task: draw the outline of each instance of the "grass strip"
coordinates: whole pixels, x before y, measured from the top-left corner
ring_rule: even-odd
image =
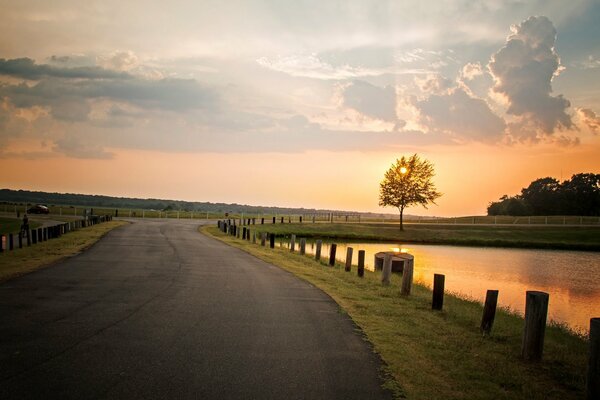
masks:
[[[12,251],[6,251],[0,254],[0,282],[31,272],[70,256],[76,255],[96,242],[111,230],[127,223],[123,221],[111,221],[84,228],[62,235],[61,237],[38,243],[29,247],[26,246],[21,249],[16,248]]]
[[[312,256],[302,256],[282,248],[271,249],[223,234],[215,227],[201,227],[201,231],[292,273],[316,286],[331,296],[362,330],[386,364],[389,378],[385,386],[392,387],[397,398],[421,399],[579,399],[584,397],[587,341],[562,326],[547,326],[543,359],[542,363],[527,363],[521,360],[520,353],[523,318],[502,309],[498,310],[491,337],[483,337],[478,330],[483,309],[480,303],[446,294],[443,312],[431,311],[431,291],[426,287],[414,284],[412,296],[404,297],[399,296],[400,277],[394,274],[391,286],[382,288],[379,274],[365,270],[365,278],[356,277],[356,267],[349,273],[337,262],[334,268],[326,266],[327,257],[317,263]]]
[[[399,230],[398,224],[366,223],[357,224],[305,223],[281,224],[276,224],[255,225],[258,232],[269,232],[279,236],[288,236],[295,233],[298,237],[345,240],[350,241],[376,241],[425,244],[440,244],[470,246],[505,247],[600,251],[600,227],[551,226],[547,227],[522,226],[441,225],[406,224],[403,232]]]

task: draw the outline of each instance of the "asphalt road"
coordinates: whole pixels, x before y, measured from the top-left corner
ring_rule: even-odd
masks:
[[[198,222],[182,220],[139,221],[115,230],[86,252],[34,273],[0,284],[0,399],[89,399],[100,398],[153,399],[385,399],[391,396],[380,387],[379,370],[381,364],[352,322],[326,294],[280,269],[196,232]]]

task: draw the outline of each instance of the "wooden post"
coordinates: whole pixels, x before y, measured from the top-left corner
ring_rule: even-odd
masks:
[[[490,335],[491,331],[495,317],[496,309],[497,308],[498,290],[487,290],[483,313],[480,330],[483,335]]]
[[[306,244],[306,240],[305,238],[301,238],[300,241],[300,253],[301,255],[305,255]]]
[[[245,240],[246,238],[247,228],[245,227],[241,228],[243,229],[242,232],[242,239]]]
[[[31,230],[31,244],[37,244],[37,235],[36,230]]]
[[[319,261],[321,256],[322,240],[317,240],[316,243],[315,260],[318,261]]]
[[[42,242],[43,240],[42,228],[38,228],[37,231],[38,238],[38,242]]]
[[[330,266],[334,266],[335,264],[335,260],[337,245],[333,243],[330,246],[329,267]]]
[[[302,214],[299,218],[299,223],[302,223],[302,218],[303,220]]]
[[[276,217],[273,217],[272,220],[273,222],[271,223],[275,224],[276,222]]]
[[[290,244],[290,252],[294,252],[295,250],[295,242],[296,238],[295,234],[293,234],[291,235]]]
[[[261,232],[261,246],[263,246],[264,247],[266,243],[266,234],[265,232]]]
[[[410,295],[412,286],[414,266],[412,262],[405,262],[403,269],[402,275],[401,290],[400,294],[406,296]]]
[[[280,221],[282,221],[279,223],[284,224],[284,217],[281,217]]]
[[[359,250],[358,255],[358,266],[357,273],[359,277],[364,277],[364,268],[365,254],[365,250]]]
[[[252,243],[255,244],[256,244],[256,231],[253,231],[252,238]]]
[[[392,264],[392,255],[388,253],[384,257],[384,261],[382,271],[382,279],[381,281],[383,286],[388,286],[390,283]]]
[[[18,247],[21,249],[23,246],[22,236],[21,232],[19,232],[18,237]]]
[[[346,272],[350,272],[351,270],[352,261],[353,253],[353,248],[348,246],[346,254],[345,269]]]
[[[315,215],[313,215],[312,218],[312,223],[315,223],[316,217],[315,219]]]
[[[8,236],[8,250],[12,251],[13,249],[14,251],[14,238],[12,233],[9,233]]]
[[[270,242],[270,247],[272,250],[275,246],[275,235],[271,233],[269,236]]]
[[[432,310],[442,310],[443,306],[444,295],[445,275],[439,274],[434,274],[433,296],[432,301]]]
[[[26,240],[27,246],[31,246],[31,231],[32,230],[28,229],[26,231]]]
[[[262,218],[261,219],[261,225],[264,225],[264,220],[266,219]]]
[[[526,291],[525,322],[522,344],[522,357],[527,361],[539,361],[542,357],[546,324],[549,296],[547,293],[538,291]]]
[[[586,399],[589,400],[600,399],[600,318],[590,318],[589,350],[590,348],[587,376],[587,384]]]

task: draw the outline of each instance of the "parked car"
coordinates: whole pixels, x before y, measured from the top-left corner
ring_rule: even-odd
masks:
[[[49,214],[49,210],[47,206],[41,205],[38,204],[29,208],[27,211],[27,213],[32,214]]]

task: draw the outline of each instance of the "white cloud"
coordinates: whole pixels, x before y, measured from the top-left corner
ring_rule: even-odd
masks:
[[[511,131],[515,138],[528,138],[553,134],[557,130],[572,128],[573,124],[567,110],[570,106],[570,102],[561,95],[552,96],[552,79],[560,70],[560,61],[554,47],[557,32],[549,18],[543,17],[531,17],[522,23],[511,28],[512,32],[508,38],[505,46],[493,55],[489,67],[495,81],[494,91],[503,95],[508,103],[507,113],[520,119],[512,126],[519,128]]]
[[[483,75],[483,69],[480,63],[476,62],[478,63],[466,63],[461,70],[460,76],[462,79],[470,81],[474,79],[479,76]]]
[[[580,118],[585,125],[590,129],[592,133],[597,134],[600,132],[600,116],[596,114],[593,110],[585,108],[579,108],[577,111]]]

